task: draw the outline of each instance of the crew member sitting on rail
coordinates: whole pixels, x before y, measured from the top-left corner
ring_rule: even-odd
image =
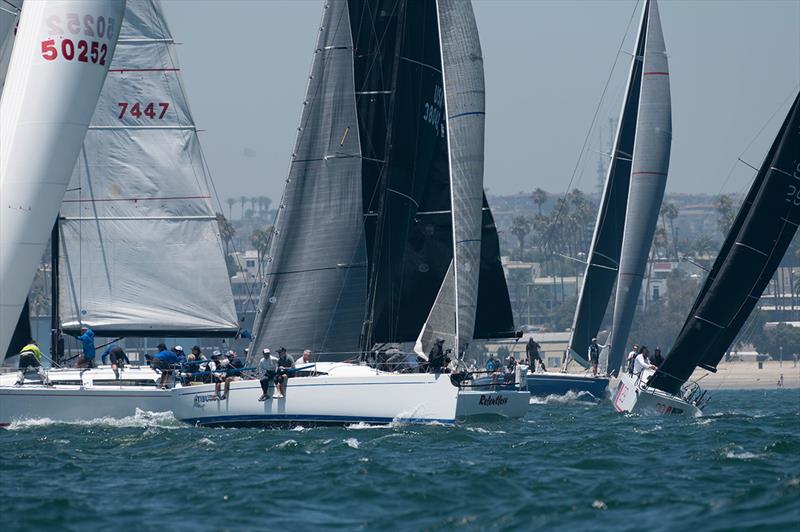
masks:
[[[18,380],[17,378],[16,386],[22,386],[24,383],[25,375],[29,368],[34,368],[40,377],[43,384],[50,386],[51,385],[46,372],[42,366],[41,361],[43,355],[36,340],[31,339],[30,343],[24,346],[20,352]]]
[[[294,361],[292,357],[288,355],[284,347],[280,347],[278,353],[279,352],[277,373],[275,377],[275,381],[276,389],[275,398],[284,398],[286,391],[286,387],[288,376],[288,370],[294,367]]]
[[[160,351],[153,355],[151,366],[153,369],[161,371],[161,378],[159,386],[162,389],[168,389],[168,381],[173,365],[178,363],[178,358],[174,351],[167,349],[165,344],[161,343],[157,347]]]
[[[227,358],[222,359],[222,365],[225,370],[225,372],[217,382],[216,387],[216,394],[221,400],[225,400],[229,396],[230,386],[232,381],[241,379],[241,370],[244,366],[244,362],[237,358],[237,353],[231,349],[228,353]],[[219,397],[220,384],[224,381],[225,385],[223,394]]]
[[[272,355],[269,348],[264,348],[262,352],[262,357],[257,367],[257,374],[260,379],[260,384],[263,392],[258,401],[264,401],[269,398],[269,383],[274,380],[278,367],[278,358]]]

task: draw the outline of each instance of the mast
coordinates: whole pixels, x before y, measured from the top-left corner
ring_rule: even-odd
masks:
[[[618,276],[607,369],[608,373],[616,375],[621,365],[638,301],[667,180],[671,143],[671,105],[668,62],[656,0],[650,0],[645,6],[647,13],[647,22],[642,77],[630,182]]]
[[[14,328],[25,302],[34,275],[43,253],[90,120],[93,113],[115,49],[125,0],[75,0],[45,1],[24,3],[0,105],[0,196],[2,204],[15,206],[0,210],[0,357],[4,358]],[[94,21],[93,37],[85,39],[67,22],[74,13]],[[87,62],[78,60],[85,51]],[[96,47],[97,54],[89,53],[91,47]]]
[[[588,368],[588,349],[591,339],[598,335],[617,277],[622,246],[622,237],[627,208],[639,105],[648,16],[648,4],[644,4],[641,15],[641,20],[628,76],[627,88],[623,101],[597,217],[581,289],[574,317],[566,355]]]
[[[695,302],[684,326],[664,362],[650,381],[649,385],[676,395],[697,366],[713,371],[735,338],[777,269],[800,224],[800,129],[800,95],[798,93],[768,154],[763,163],[726,239],[722,249]]]
[[[61,348],[61,343],[59,307],[59,261],[60,243],[59,220],[57,216],[51,234],[51,246],[50,250],[51,256],[51,295],[51,359],[56,364],[60,363],[62,349]]]

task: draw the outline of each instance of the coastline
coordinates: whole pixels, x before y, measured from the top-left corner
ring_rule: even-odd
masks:
[[[746,390],[779,389],[778,381],[783,374],[783,388],[792,389],[800,389],[800,363],[795,364],[792,360],[781,362],[772,360],[763,362],[760,370],[756,361],[741,361],[723,362],[718,366],[718,370],[715,374],[699,368],[691,376],[692,381],[699,381],[700,386],[706,389]]]

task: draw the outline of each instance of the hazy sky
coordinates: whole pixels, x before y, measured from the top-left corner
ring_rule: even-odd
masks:
[[[474,0],[485,61],[487,94],[487,120],[485,185],[493,193],[512,193],[541,187],[553,192],[565,191],[637,0]],[[800,0],[661,0],[659,4],[670,63],[673,116],[673,139],[668,192],[737,192],[745,189],[754,172],[736,161],[738,156],[757,167],[800,85]],[[178,51],[188,92],[212,175],[222,198],[261,195],[279,199],[289,163],[322,10],[322,0],[162,0],[176,41],[183,43]],[[630,56],[621,54],[575,185],[592,192],[597,186],[596,168],[603,142],[608,143],[610,117],[617,117]],[[638,9],[622,50],[630,50],[638,19]]]

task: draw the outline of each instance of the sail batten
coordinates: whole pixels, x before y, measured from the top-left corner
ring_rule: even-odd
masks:
[[[85,323],[99,335],[152,336],[235,336],[239,328],[216,215],[211,202],[210,180],[180,75],[174,42],[158,0],[131,0],[126,7],[119,43],[110,70],[118,73],[107,78],[62,208],[60,223],[61,236],[59,309],[64,331],[76,331]]]

